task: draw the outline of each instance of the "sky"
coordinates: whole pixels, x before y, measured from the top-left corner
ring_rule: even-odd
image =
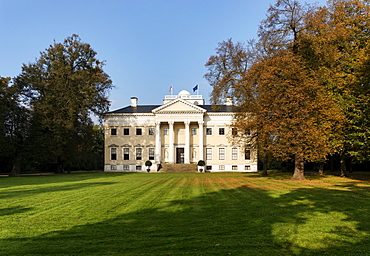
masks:
[[[206,100],[206,104],[210,104],[209,99],[212,88],[204,78],[207,71],[205,64],[210,56],[215,54],[215,50],[219,43],[232,38],[234,42],[244,42],[257,37],[258,26],[266,16],[268,8],[277,1],[270,0],[100,0],[0,0],[0,77],[14,77],[20,74],[22,65],[35,62],[43,51],[55,42],[61,42],[73,34],[79,35],[82,41],[90,44],[97,53],[97,59],[105,61],[104,71],[112,78],[114,88],[108,93],[111,102],[110,111],[130,105],[130,97],[137,97],[140,105],[160,105],[165,95],[169,95],[169,89],[172,84],[174,96],[182,90],[186,90],[193,94],[203,95]],[[306,0],[307,3],[325,4],[322,0]],[[200,88],[196,93],[191,90],[196,85]]]

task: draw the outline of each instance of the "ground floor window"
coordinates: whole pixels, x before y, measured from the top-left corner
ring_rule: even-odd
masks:
[[[245,152],[245,160],[250,160],[251,158],[251,153],[250,149],[247,149],[246,147]]]
[[[142,160],[142,148],[136,148],[136,160]]]
[[[129,165],[123,165],[123,170],[125,171],[129,171]]]
[[[211,165],[207,165],[209,166],[206,166],[206,170],[212,170],[212,166]]]
[[[212,160],[212,148],[206,148],[206,160]]]
[[[150,160],[154,160],[155,154],[155,148],[149,148],[149,153],[148,151],[149,159]]]
[[[232,170],[238,170],[238,166],[236,165],[232,165]]]
[[[225,165],[219,165],[219,170],[225,170]]]
[[[238,149],[236,148],[232,148],[232,160],[238,160]]]
[[[137,165],[136,168],[137,172],[138,171],[142,170],[142,166],[141,165]]]
[[[123,160],[129,160],[129,155],[130,151],[129,153],[129,148],[123,148]]]
[[[111,160],[117,160],[117,148],[111,148],[110,150],[111,156]]]
[[[245,165],[245,170],[251,170],[251,169],[250,165]]]
[[[225,160],[225,148],[219,148],[219,160]]]
[[[115,165],[111,165],[111,170],[117,170],[117,166]]]

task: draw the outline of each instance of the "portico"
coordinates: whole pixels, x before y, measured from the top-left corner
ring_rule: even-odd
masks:
[[[193,121],[187,120],[182,122],[166,121],[156,121],[156,130],[155,139],[156,143],[155,156],[155,160],[158,164],[163,161],[170,164],[179,163],[183,163],[188,164],[192,162],[195,162],[194,159],[203,159],[204,143],[203,133],[204,135],[203,126],[204,121]],[[163,132],[167,129],[168,132]]]

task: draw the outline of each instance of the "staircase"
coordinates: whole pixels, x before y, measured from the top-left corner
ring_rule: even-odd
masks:
[[[160,172],[173,173],[184,173],[193,172],[197,172],[197,164],[163,164],[162,167],[163,167],[160,171]]]

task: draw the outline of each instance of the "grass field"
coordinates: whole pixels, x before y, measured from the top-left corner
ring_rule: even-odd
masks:
[[[370,255],[370,179],[356,179],[328,176],[320,177],[312,174],[307,181],[289,181],[290,174],[276,174],[269,177],[262,177],[258,174],[232,173],[90,173],[84,174],[33,176],[16,178],[0,177],[0,255]]]

